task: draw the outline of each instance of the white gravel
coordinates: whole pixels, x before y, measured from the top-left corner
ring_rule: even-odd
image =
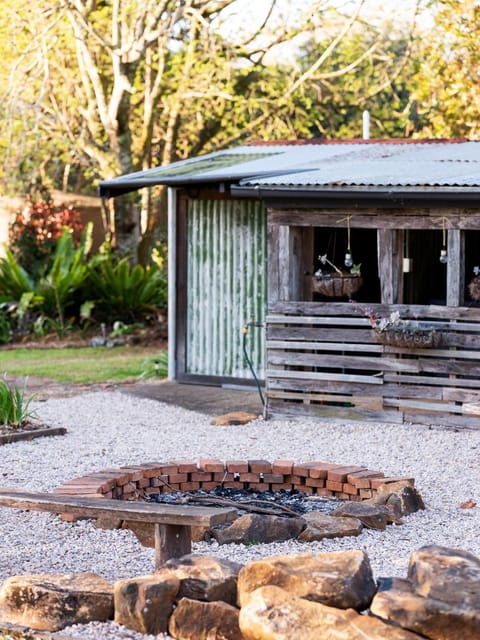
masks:
[[[67,435],[0,446],[1,485],[32,490],[49,491],[65,481],[96,470],[152,461],[197,460],[201,457],[228,459],[292,459],[298,462],[318,460],[349,465],[363,465],[372,470],[382,470],[387,475],[413,476],[426,504],[426,510],[409,516],[401,526],[389,525],[385,532],[364,530],[361,536],[306,544],[291,542],[248,546],[195,543],[193,551],[243,562],[271,555],[338,550],[363,549],[368,553],[375,576],[405,576],[410,554],[422,545],[437,544],[466,550],[480,556],[480,432],[414,425],[366,424],[332,424],[320,421],[279,419],[226,427],[211,426],[208,416],[117,391],[106,391],[59,398],[54,396],[32,405],[43,424],[67,427]],[[40,573],[63,573],[93,571],[113,582],[121,578],[150,574],[153,568],[153,550],[141,547],[132,532],[97,530],[89,520],[66,524],[50,514],[2,509],[0,521],[0,582],[13,575]],[[145,640],[149,638],[109,623],[73,627],[62,632],[85,638],[132,638]],[[473,508],[464,510],[459,506],[470,498],[479,504]]]

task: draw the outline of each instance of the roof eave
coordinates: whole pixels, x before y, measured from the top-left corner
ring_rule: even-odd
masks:
[[[473,202],[480,205],[480,187],[451,187],[439,186],[417,187],[404,187],[400,186],[380,188],[376,187],[324,187],[249,185],[232,185],[231,194],[236,197],[240,197],[260,199],[278,206],[283,203],[292,205],[292,201],[302,201],[303,206],[308,206],[309,203],[327,200],[333,202],[357,201],[391,205],[407,203],[412,204],[430,202],[447,206],[453,203],[464,203]]]

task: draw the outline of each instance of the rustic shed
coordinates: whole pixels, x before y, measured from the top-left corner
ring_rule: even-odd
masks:
[[[170,349],[171,377],[180,381],[225,384],[252,381],[252,369],[248,367],[242,347],[242,329],[251,319],[263,325],[250,331],[247,345],[255,373],[265,381],[266,414],[312,415],[327,419],[433,423],[465,427],[480,426],[480,278],[476,280],[480,262],[480,142],[463,141],[362,140],[335,142],[320,141],[248,145],[103,182],[99,192],[105,197],[155,184],[169,185]]]

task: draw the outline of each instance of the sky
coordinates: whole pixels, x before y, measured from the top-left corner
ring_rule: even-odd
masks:
[[[228,11],[223,30],[226,36],[233,39],[240,39],[255,32],[261,25],[270,7],[271,0],[237,0]],[[347,16],[351,17],[362,0],[277,0],[276,21],[287,21],[289,25],[293,25],[306,14],[318,23],[320,29],[322,12],[317,7],[333,6]],[[400,28],[411,26],[414,18],[416,0],[364,0],[361,15],[368,23],[382,25],[387,21],[392,22]],[[275,51],[276,59],[282,59],[291,60],[295,46],[289,45]],[[420,24],[427,25],[427,19],[425,13],[420,20]],[[297,46],[303,42],[299,37],[296,41]]]

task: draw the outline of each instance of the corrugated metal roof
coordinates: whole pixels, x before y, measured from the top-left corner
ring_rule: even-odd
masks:
[[[253,144],[230,149],[105,181],[100,184],[100,195],[108,197],[140,188],[159,184],[178,185],[223,182],[230,182],[242,188],[262,187],[298,188],[302,187],[338,190],[344,191],[356,187],[404,187],[418,189],[429,187],[448,187],[471,188],[480,187],[480,142],[456,140],[452,141],[429,141],[401,140],[389,141],[357,140],[290,143]]]

